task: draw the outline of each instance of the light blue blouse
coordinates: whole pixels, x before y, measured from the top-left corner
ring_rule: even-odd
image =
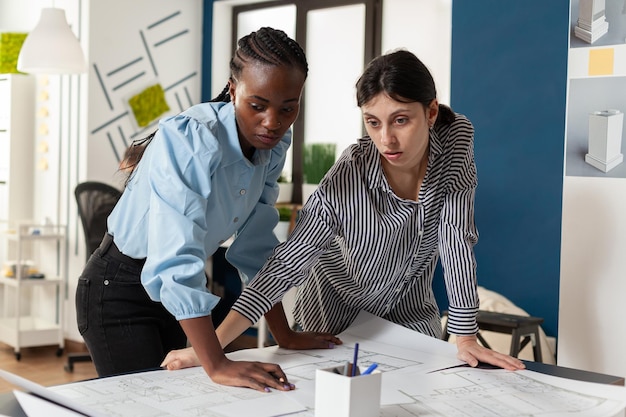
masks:
[[[182,113],[162,120],[155,135],[117,205],[108,219],[108,229],[120,251],[126,255],[138,259],[147,258],[140,278],[151,299],[158,301],[179,320],[209,315],[220,299],[206,289],[205,262],[226,239],[236,236],[226,255],[228,261],[238,269],[244,283],[255,276],[278,242],[272,231],[278,220],[278,213],[274,206],[278,193],[277,181],[285,162],[286,153],[291,142],[291,131],[287,132],[278,145],[272,150],[256,150],[252,162],[245,158],[239,143],[233,105],[229,103],[203,103],[194,106]]]

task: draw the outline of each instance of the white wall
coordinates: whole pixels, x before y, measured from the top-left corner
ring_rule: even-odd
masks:
[[[624,251],[626,244],[626,181],[619,178],[603,178],[564,177],[562,249],[558,364],[562,366],[572,367],[621,376],[626,375],[626,362],[623,358],[626,335],[622,313],[624,309],[626,258]]]
[[[452,24],[452,0],[384,0],[383,5],[383,16],[382,49],[383,53],[399,48],[405,48],[414,53],[430,69],[436,84],[439,102],[446,104],[450,103]]]

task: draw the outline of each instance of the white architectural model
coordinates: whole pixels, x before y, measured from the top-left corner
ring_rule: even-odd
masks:
[[[593,43],[608,32],[609,25],[605,18],[605,0],[579,0],[579,16],[574,30],[577,37],[591,44]]]
[[[606,173],[623,162],[623,155],[621,152],[621,148],[623,124],[623,118],[624,114],[618,110],[605,110],[592,112],[589,116],[588,152],[585,157],[586,162],[600,170]]]

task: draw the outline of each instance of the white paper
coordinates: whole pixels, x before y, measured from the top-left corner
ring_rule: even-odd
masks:
[[[526,370],[514,372],[497,369],[477,369],[459,365],[455,345],[420,334],[367,314],[358,317],[355,325],[340,335],[345,344],[329,349],[294,351],[274,347],[244,350],[228,354],[229,359],[278,363],[297,388],[289,392],[275,391],[264,393],[244,388],[227,387],[213,383],[200,366],[178,371],[152,371],[67,384],[46,389],[33,383],[16,383],[14,378],[6,380],[29,390],[37,389],[36,395],[63,397],[69,403],[78,404],[91,415],[105,415],[113,417],[166,416],[184,417],[189,416],[272,416],[287,415],[301,417],[314,417],[315,369],[336,367],[352,361],[354,343],[359,342],[359,366],[363,368],[376,361],[382,374],[381,417],[441,416],[478,417],[490,416],[593,417],[612,417],[626,406],[626,388],[571,380]]]

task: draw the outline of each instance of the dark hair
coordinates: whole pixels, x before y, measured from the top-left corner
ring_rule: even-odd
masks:
[[[301,70],[306,78],[308,74],[308,65],[304,51],[298,43],[281,30],[263,27],[239,39],[237,43],[238,47],[230,61],[231,79],[238,79],[244,67],[248,62],[255,61],[272,66],[284,65],[293,67]],[[125,182],[127,185],[145,149],[149,144],[156,133],[155,131],[146,137],[133,142],[130,147],[142,146],[141,156],[134,162]],[[227,84],[220,94],[209,102],[230,102],[229,85]]]
[[[434,80],[428,68],[411,52],[404,50],[397,51],[382,55],[372,60],[367,66],[356,84],[357,94],[357,103],[360,108],[380,93],[384,93],[395,100],[402,102],[418,102],[427,107],[437,96]],[[440,104],[436,124],[451,124],[455,118],[454,112],[447,106]]]
[[[300,69],[306,77],[308,73],[308,65],[304,51],[297,42],[289,37],[286,33],[281,30],[275,29],[268,27],[263,27],[258,30],[247,35],[239,39],[237,43],[238,47],[230,61],[231,79],[237,80],[246,64],[251,61],[256,61],[267,65],[276,66],[285,65]],[[230,101],[229,88],[228,83],[218,96],[211,100],[211,102]]]

